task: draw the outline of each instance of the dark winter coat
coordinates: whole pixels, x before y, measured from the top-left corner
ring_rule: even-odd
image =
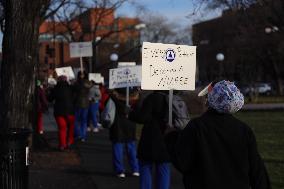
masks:
[[[51,92],[49,96],[49,100],[51,101],[55,101],[54,104],[54,115],[56,116],[60,116],[73,115],[74,113],[74,94],[71,86],[65,81],[59,81],[55,87],[51,90]]]
[[[251,189],[269,189],[270,185],[266,170],[257,149],[255,137],[251,129],[244,123],[240,121],[230,114],[220,114],[213,110],[209,110],[199,118],[193,119],[184,130],[179,133],[175,132],[168,134],[166,138],[169,150],[173,163],[179,171],[181,171],[184,177],[184,184],[186,189]]]
[[[75,107],[78,108],[88,108],[89,106],[89,93],[90,89],[93,85],[86,79],[81,79],[77,81],[74,86],[75,96]]]
[[[159,163],[161,162],[165,162],[169,161],[169,157],[164,140],[164,132],[166,128],[166,124],[165,117],[168,112],[168,108],[165,96],[157,92],[155,92],[148,95],[143,102],[142,106],[134,111],[130,115],[130,119],[138,122],[144,124],[141,135],[140,141],[138,147],[138,159],[145,161],[155,162]]]
[[[109,131],[110,140],[113,142],[127,142],[136,140],[136,126],[135,122],[130,121],[127,117],[128,112],[128,108],[126,106],[126,102],[122,100],[119,100],[115,98],[112,98],[115,104],[116,108],[116,110],[114,122]]]

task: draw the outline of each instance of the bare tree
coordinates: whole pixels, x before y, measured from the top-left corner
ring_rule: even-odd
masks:
[[[34,105],[35,104],[34,91],[36,72],[36,64],[38,61],[38,45],[39,27],[45,16],[55,13],[59,8],[61,6],[67,2],[67,0],[39,0],[35,1],[31,0],[1,0],[1,28],[3,32],[3,60],[1,64],[0,87],[0,121],[1,129],[31,127],[34,117],[35,110]]]
[[[190,42],[190,38],[189,34],[190,32],[190,28],[184,28],[177,23],[178,22],[170,21],[164,16],[159,15],[151,13],[152,12],[146,11],[142,17],[141,15],[141,20],[145,23],[147,27],[145,28],[143,32],[143,36],[144,40],[155,43],[168,43],[185,44],[189,44]],[[182,31],[186,30],[186,32]]]
[[[59,25],[64,29],[60,31],[56,31],[56,35],[60,35],[64,37],[66,41],[73,42],[80,41],[93,40],[93,53],[92,66],[94,71],[96,65],[96,47],[101,43],[107,39],[113,38],[117,33],[133,29],[128,27],[118,26],[118,19],[114,18],[114,14],[117,9],[130,0],[85,0],[81,1],[75,0],[71,0],[68,4],[63,5],[57,12],[54,17],[48,18]],[[49,34],[50,32],[54,33],[53,28],[49,28]],[[86,21],[86,16],[90,18]]]

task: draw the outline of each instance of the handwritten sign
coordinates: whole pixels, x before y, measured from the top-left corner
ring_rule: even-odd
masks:
[[[130,87],[139,86],[141,85],[141,71],[142,67],[140,66],[131,66],[129,67],[123,67],[109,70],[109,89],[120,88]]]
[[[75,79],[75,76],[73,71],[71,67],[69,66],[70,67],[65,67],[57,68],[55,69],[57,76],[59,76],[63,75],[67,77],[67,80],[71,80]]]
[[[142,49],[142,80],[141,85],[142,89],[147,90],[195,90],[195,83],[196,61],[196,46],[177,45],[169,44],[154,43],[144,42]]]
[[[97,83],[103,83],[104,82],[104,78],[102,77],[100,73],[89,73],[89,75],[88,75],[90,82],[91,80]]]
[[[70,56],[71,58],[80,57],[89,57],[93,56],[92,43],[93,42],[76,42],[74,43],[70,43],[69,48],[70,46]]]

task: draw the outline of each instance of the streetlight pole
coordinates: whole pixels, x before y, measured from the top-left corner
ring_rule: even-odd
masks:
[[[219,67],[218,65],[219,69],[219,75],[220,79],[221,79],[223,75],[223,71],[225,71],[221,68],[223,68],[222,62],[224,61],[225,57],[223,53],[219,53],[216,55],[216,59],[219,63]]]
[[[113,64],[118,60],[118,54],[114,53],[113,52],[110,56],[110,60],[111,60]],[[113,67],[112,65],[111,67]]]

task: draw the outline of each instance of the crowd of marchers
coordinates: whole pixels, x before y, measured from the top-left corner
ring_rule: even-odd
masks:
[[[259,154],[254,133],[248,125],[234,117],[234,113],[240,110],[244,104],[244,96],[233,82],[224,80],[210,83],[205,89],[200,92],[199,96],[206,96],[207,111],[200,116],[192,119],[181,129],[169,124],[168,113],[168,91],[154,91],[144,96],[143,90],[137,90],[134,98],[130,99],[130,103],[126,103],[126,96],[118,90],[108,90],[101,84],[89,81],[85,72],[79,72],[76,81],[72,82],[68,81],[66,76],[59,76],[55,86],[49,88],[45,96],[45,91],[40,82],[38,82],[38,132],[43,134],[42,114],[46,109],[48,101],[53,103],[54,115],[58,128],[59,149],[64,150],[71,147],[78,141],[84,143],[87,139],[88,126],[92,122],[94,132],[99,132],[101,124],[109,130],[109,137],[112,143],[112,157],[114,172],[119,178],[125,179],[124,153],[126,149],[132,176],[139,176],[139,189],[149,189],[153,187],[157,189],[170,189],[171,170],[170,165],[172,163],[183,175],[183,183],[186,189],[207,189],[211,188],[226,189],[270,189],[270,181],[264,164]],[[143,124],[140,139],[136,150],[136,128],[137,123]],[[180,115],[173,115],[174,120]]]

